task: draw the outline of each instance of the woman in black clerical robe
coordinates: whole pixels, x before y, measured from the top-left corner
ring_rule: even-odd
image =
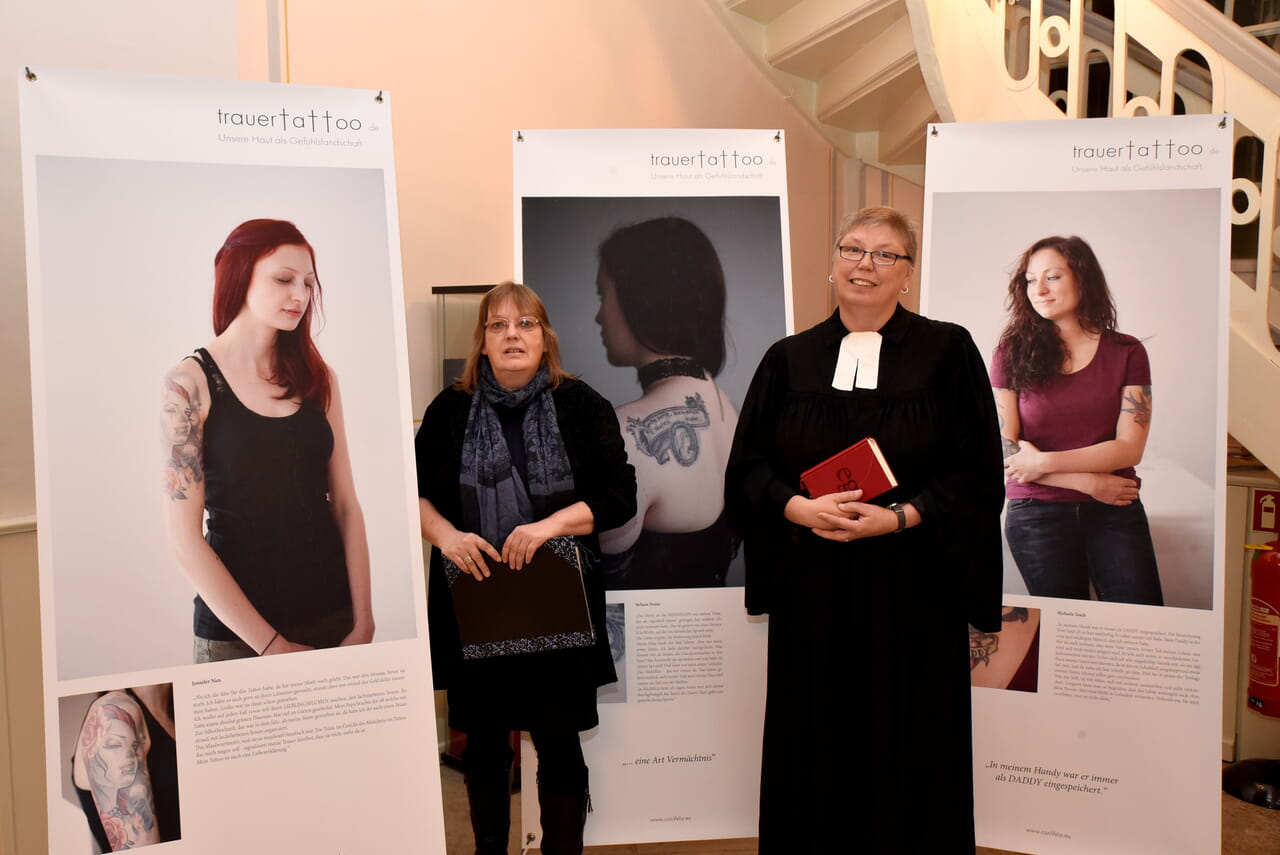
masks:
[[[1000,626],[1002,464],[995,412],[983,361],[966,329],[915,315],[898,304],[908,289],[919,243],[906,218],[891,208],[870,208],[846,217],[836,234],[830,277],[838,310],[818,326],[773,344],[758,368],[741,412],[726,477],[726,504],[745,539],[747,611],[769,614],[768,684],[761,778],[760,852],[974,852],[968,623],[992,633]],[[800,473],[868,435],[876,438],[899,485],[865,504],[857,491],[808,498],[800,489]]]

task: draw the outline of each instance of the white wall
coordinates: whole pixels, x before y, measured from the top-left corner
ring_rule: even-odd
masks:
[[[434,304],[431,285],[494,282],[513,276],[512,129],[667,127],[778,128],[787,132],[791,249],[797,327],[810,326],[825,315],[833,185],[832,147],[770,84],[706,3],[689,0],[538,0],[532,3],[483,0],[445,4],[408,4],[394,0],[372,0],[358,5],[336,0],[316,0],[287,7],[288,78],[291,82],[388,90],[392,96],[414,407],[419,415],[436,388],[433,373]]]

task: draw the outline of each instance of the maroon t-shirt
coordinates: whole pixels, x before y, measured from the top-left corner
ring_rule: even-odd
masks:
[[[1092,361],[1077,373],[1056,376],[1035,390],[1019,390],[1018,411],[1022,438],[1046,452],[1071,450],[1114,439],[1123,401],[1123,388],[1127,386],[1146,386],[1151,384],[1149,359],[1144,347],[1136,338],[1118,333],[1103,333]],[[1031,498],[1060,502],[1094,501],[1091,496],[1074,490],[1031,483],[1007,482],[1005,495],[1009,499]],[[1005,367],[1004,348],[997,348],[990,373],[993,388],[1010,388]],[[1128,467],[1112,474],[1138,480],[1134,468]]]

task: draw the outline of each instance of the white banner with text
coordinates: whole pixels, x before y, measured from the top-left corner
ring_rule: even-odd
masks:
[[[967,327],[988,360],[1004,438],[1006,469],[1004,624],[1000,633],[971,632],[977,838],[985,846],[1034,853],[1208,852],[1219,847],[1225,476],[1227,312],[1232,123],[1219,115],[978,124],[937,125],[929,138],[925,212],[924,311]]]
[[[585,830],[588,844],[750,837],[756,834],[767,624],[744,613],[741,550],[723,512],[723,472],[745,390],[766,347],[792,330],[784,141],[776,130],[536,130],[513,133],[516,276],[541,294],[559,338],[562,362],[613,403],[638,483],[638,514],[628,524],[601,535],[608,604],[608,631],[620,680],[600,690],[600,726],[583,736],[594,810]],[[536,799],[523,800],[525,840],[535,840],[539,830]],[[525,793],[533,793],[533,763],[525,761]]]
[[[36,68],[19,78],[36,463],[50,851],[72,855],[166,843],[171,852],[378,853],[444,849],[414,472],[390,105],[380,92]]]

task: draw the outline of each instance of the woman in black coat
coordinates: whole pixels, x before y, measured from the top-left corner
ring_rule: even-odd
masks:
[[[551,855],[581,852],[587,803],[587,773],[578,732],[597,726],[596,688],[616,679],[607,640],[597,530],[619,526],[636,513],[634,471],[627,459],[612,407],[601,395],[560,368],[558,342],[540,298],[526,286],[506,282],[492,289],[481,302],[471,353],[461,378],[429,404],[416,440],[422,534],[433,546],[430,573],[429,617],[435,685],[448,690],[450,727],[468,734],[463,760],[478,854],[507,852],[512,730],[528,730],[538,753],[538,792],[543,828],[542,851]],[[590,646],[464,659],[450,597],[448,568],[468,573],[482,583],[490,576],[489,561],[501,561],[520,571],[549,539],[574,537],[583,557],[584,583],[595,636]]]

